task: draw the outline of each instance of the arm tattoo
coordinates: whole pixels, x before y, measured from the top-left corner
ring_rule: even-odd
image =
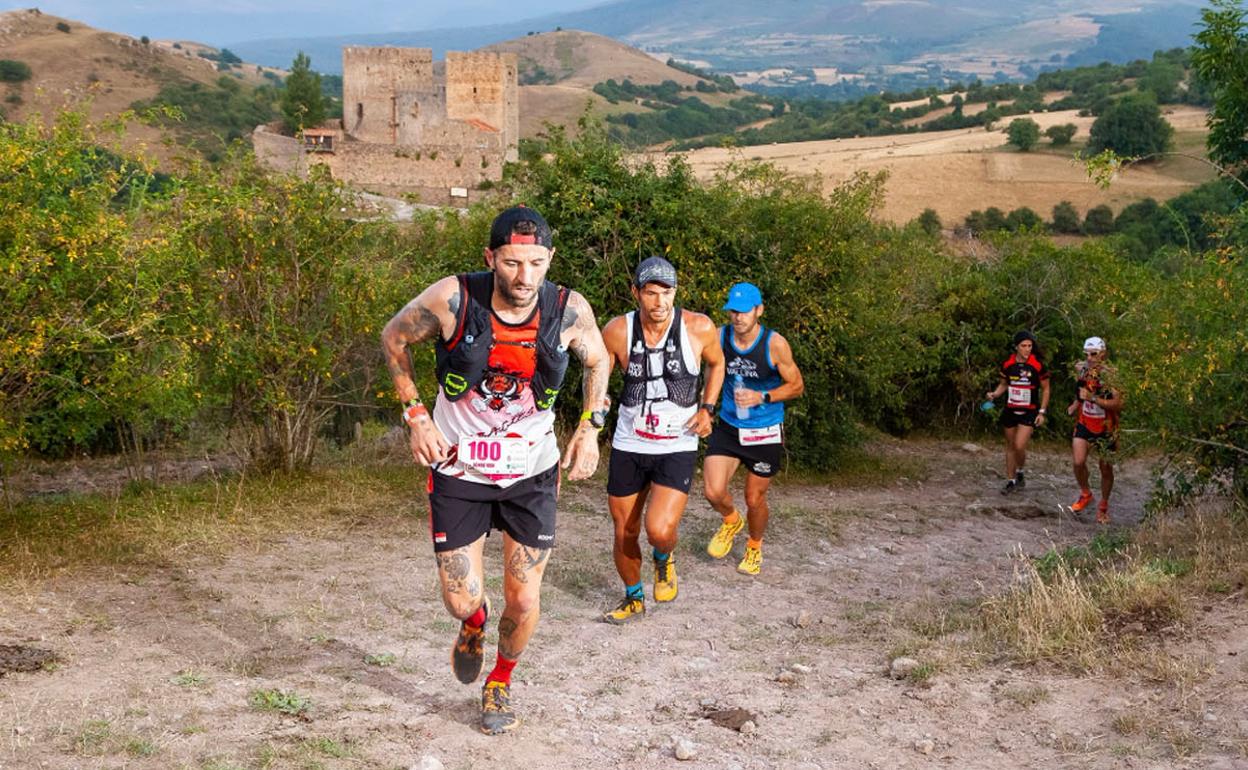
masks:
[[[498,652],[505,658],[512,660],[518,658],[521,651],[516,649],[512,642],[512,637],[517,629],[518,625],[516,621],[507,617],[503,617],[499,622]]]
[[[458,312],[460,307],[461,297],[460,293],[457,289],[454,294],[448,299],[448,308],[453,316],[458,316]]]
[[[565,308],[561,328],[561,332],[566,331],[579,323],[580,315],[575,307],[570,303]]]
[[[519,545],[513,553],[507,564],[507,572],[520,583],[527,583],[529,571],[542,565],[548,558],[551,549],[540,549]]]

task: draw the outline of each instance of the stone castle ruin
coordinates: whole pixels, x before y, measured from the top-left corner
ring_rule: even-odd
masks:
[[[445,62],[433,62],[431,49],[383,47],[344,47],[343,52],[343,118],[306,131],[299,139],[278,134],[271,126],[258,126],[252,137],[257,158],[280,170],[305,175],[312,164],[326,165],[335,178],[364,189],[385,194],[415,193],[425,204],[465,205],[483,182],[500,180],[504,162],[516,160],[519,135],[517,57],[512,53],[448,52]]]

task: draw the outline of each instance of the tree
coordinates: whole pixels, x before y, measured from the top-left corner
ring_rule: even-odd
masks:
[[[1131,157],[1143,157],[1163,152],[1167,149],[1174,131],[1161,115],[1159,106],[1151,95],[1141,94],[1130,94],[1109,107],[1093,124],[1090,132],[1089,153],[1096,154],[1108,149],[1122,156]]]
[[[1015,232],[1039,228],[1043,223],[1041,217],[1033,210],[1028,207],[1022,207],[1013,210],[1007,215],[1006,222],[1008,229]]]
[[[1054,232],[1064,234],[1079,234],[1082,230],[1079,215],[1072,203],[1068,201],[1062,201],[1053,207],[1052,218],[1052,228]]]
[[[1014,145],[1021,151],[1030,151],[1039,141],[1041,134],[1039,126],[1035,121],[1029,118],[1019,118],[1012,121],[1007,128],[1008,143]]]
[[[1084,225],[1084,231],[1090,235],[1105,235],[1113,232],[1114,226],[1114,215],[1112,209],[1107,205],[1102,204],[1090,209],[1085,216]]]
[[[304,128],[319,125],[325,118],[324,96],[322,92],[320,75],[310,70],[310,58],[300,50],[295,58],[289,75],[286,80],[281,106],[286,129],[294,134]]]
[[[1054,146],[1062,146],[1070,143],[1077,131],[1077,125],[1068,123],[1064,124],[1051,126],[1044,131],[1045,136],[1049,138]]]
[[[1208,121],[1210,130],[1207,141],[1210,159],[1232,169],[1248,163],[1248,24],[1245,11],[1236,0],[1212,0],[1212,7],[1202,10],[1202,30],[1195,35],[1196,46],[1191,60],[1200,80],[1211,88],[1213,99],[1213,108]]]
[[[942,228],[942,222],[937,212],[930,208],[925,208],[916,220],[919,226],[922,230],[930,235],[940,235]]]

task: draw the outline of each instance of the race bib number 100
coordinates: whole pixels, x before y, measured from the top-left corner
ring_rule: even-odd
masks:
[[[458,445],[458,459],[461,464],[495,480],[501,479],[520,478],[527,472],[529,447],[527,439],[520,437],[462,437]]]

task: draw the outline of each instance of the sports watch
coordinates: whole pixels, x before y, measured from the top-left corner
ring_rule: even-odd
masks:
[[[588,420],[593,428],[601,430],[605,426],[608,410],[604,409],[600,410],[588,410],[582,413],[580,420],[584,421]]]

